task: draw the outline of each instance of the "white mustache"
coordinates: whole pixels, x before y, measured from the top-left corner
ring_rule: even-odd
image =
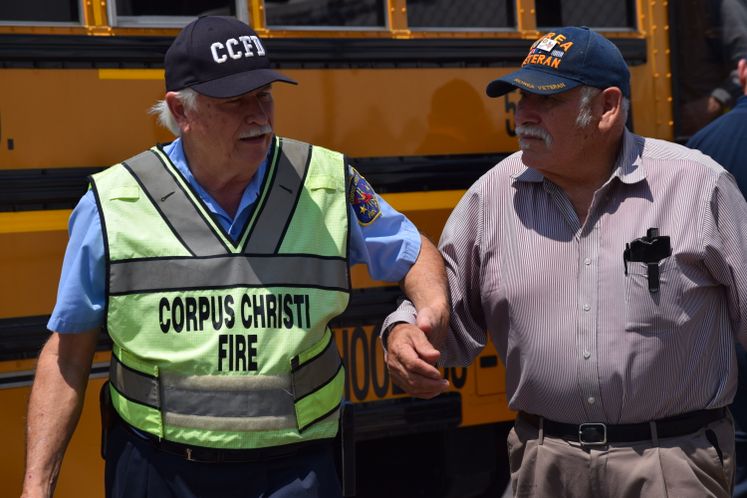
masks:
[[[528,144],[522,142],[521,138],[538,138],[543,140],[546,146],[550,146],[552,143],[552,138],[547,131],[540,127],[530,125],[524,126],[516,126],[515,132],[519,138],[520,147],[523,149],[528,148]]]
[[[272,127],[268,124],[257,127],[253,127],[248,130],[240,135],[239,139],[251,138],[270,133],[272,133]]]

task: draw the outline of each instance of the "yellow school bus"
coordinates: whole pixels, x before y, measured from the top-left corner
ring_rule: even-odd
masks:
[[[86,176],[171,137],[146,111],[164,92],[162,58],[178,29],[202,13],[232,15],[249,23],[264,38],[275,65],[301,84],[297,87],[278,85],[275,89],[277,133],[344,152],[390,204],[410,217],[423,232],[437,241],[446,218],[466,188],[500,159],[518,149],[512,126],[517,95],[492,100],[483,94],[487,82],[518,67],[534,38],[562,25],[587,25],[611,38],[621,50],[632,71],[631,129],[642,135],[682,140],[729,105],[715,108],[710,94],[728,76],[731,63],[724,45],[718,53],[723,20],[709,1],[575,0],[28,0],[0,3],[0,355],[0,478],[3,496],[18,496],[23,475],[25,410],[37,354],[47,335],[46,322],[53,307],[71,210],[86,188]],[[504,391],[504,370],[492,345],[470,367],[444,369],[453,392],[427,401],[412,399],[393,386],[384,367],[377,326],[396,305],[399,289],[370,280],[364,268],[354,268],[351,306],[333,325],[337,344],[348,368],[340,441],[340,472],[347,496],[497,496],[507,480],[505,436],[513,418]],[[103,462],[99,455],[98,390],[108,374],[110,344],[103,331],[93,366],[83,414],[64,461],[55,496],[80,498],[103,496]]]

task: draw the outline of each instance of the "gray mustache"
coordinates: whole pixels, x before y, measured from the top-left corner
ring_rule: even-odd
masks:
[[[525,137],[538,138],[543,140],[547,146],[552,143],[552,139],[548,132],[541,127],[529,125],[525,126],[516,126],[515,131],[520,140]]]
[[[241,138],[251,138],[273,132],[271,127],[268,123],[267,125],[263,125],[259,127],[254,127],[249,130],[241,135]]]

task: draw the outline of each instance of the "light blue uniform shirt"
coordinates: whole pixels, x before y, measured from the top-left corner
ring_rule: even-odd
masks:
[[[103,326],[105,317],[105,253],[100,219],[93,192],[89,190],[81,199],[73,211],[69,223],[69,239],[63,263],[56,304],[47,326],[50,330],[63,333],[81,332]],[[396,211],[377,195],[381,213],[374,222],[366,226],[359,225],[352,206],[348,205],[350,224],[350,264],[366,264],[373,279],[396,282],[402,279],[417,258],[420,248],[420,235],[415,226],[404,216]],[[234,240],[238,239],[256,201],[267,169],[267,159],[262,164],[244,192],[235,217],[231,218],[197,182],[188,167],[180,138],[164,148],[171,160]]]

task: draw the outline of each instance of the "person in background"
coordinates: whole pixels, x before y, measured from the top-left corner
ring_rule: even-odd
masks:
[[[506,391],[509,407],[518,413],[507,441],[514,496],[729,497],[734,475],[734,428],[728,409],[738,385],[734,342],[747,336],[747,207],[732,176],[707,156],[674,143],[635,135],[626,129],[631,91],[629,70],[616,45],[588,28],[566,27],[543,36],[533,44],[520,69],[490,82],[486,94],[495,98],[517,89],[521,96],[514,120],[521,150],[500,162],[468,190],[447,221],[439,245],[445,259],[452,309],[448,335],[419,328],[417,308],[406,301],[384,321],[382,336],[393,381],[417,396],[432,397],[446,390],[435,365],[469,365],[491,338],[506,369]]]
[[[728,66],[734,68],[743,57],[747,56],[747,0],[721,0],[719,7],[719,21],[722,56]],[[711,91],[707,108],[708,115],[717,116],[734,107],[737,101],[742,94],[742,87],[739,76],[738,71],[734,69],[724,81],[716,88]]]
[[[275,135],[272,84],[296,82],[271,68],[264,43],[249,26],[231,17],[201,17],[185,26],[165,55],[166,97],[154,107],[160,118],[179,138],[166,146],[157,146],[91,177],[91,187],[73,211],[57,302],[48,326],[53,333],[40,354],[28,410],[26,466],[23,497],[51,497],[65,450],[77,422],[100,329],[105,327],[113,343],[109,382],[102,391],[106,496],[126,498],[155,497],[334,497],[342,494],[334,463],[332,442],[337,432],[345,374],[328,322],[346,309],[350,291],[349,266],[365,262],[373,278],[401,282],[403,289],[435,328],[448,322],[448,303],[442,257],[408,220],[386,204],[340,153]]]
[[[714,159],[735,177],[738,187],[744,196],[747,191],[747,139],[747,60],[741,59],[737,63],[736,72],[742,93],[733,109],[700,130],[687,141],[687,146],[699,150]],[[747,498],[747,351],[737,342],[738,385],[737,393],[730,408],[735,420],[736,437],[736,465],[734,497]]]
[[[700,150],[714,159],[735,177],[738,186],[743,195],[747,190],[747,165],[745,161],[747,149],[747,59],[740,59],[737,65],[736,71],[742,94],[738,99],[733,109],[697,132],[687,142],[688,147]]]

